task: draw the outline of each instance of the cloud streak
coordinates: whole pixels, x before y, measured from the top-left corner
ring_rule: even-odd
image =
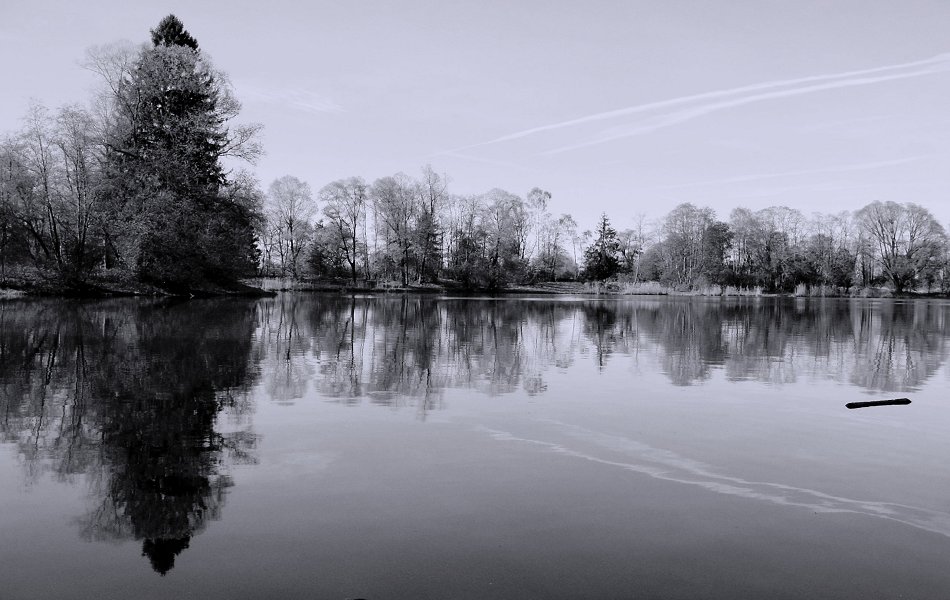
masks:
[[[602,143],[616,139],[647,133],[684,122],[713,112],[747,104],[834,89],[866,85],[932,74],[950,69],[950,54],[941,54],[927,59],[873,68],[766,82],[733,88],[690,95],[602,112],[518,131],[486,141],[453,149],[447,152],[455,152],[517,140],[541,133],[640,114],[673,110],[634,124],[608,130],[592,140],[551,150],[544,154],[553,154]]]
[[[760,173],[741,176],[671,185],[657,186],[657,189],[682,189],[715,185],[724,185],[798,176],[818,174],[828,174],[872,170],[897,166],[917,162],[929,157],[929,155],[918,155],[909,157],[884,161],[878,161],[835,166],[825,168],[788,171],[772,173]]]
[[[592,146],[623,138],[646,134],[664,128],[679,124],[717,111],[763,101],[803,95],[821,91],[874,84],[888,81],[911,78],[946,71],[950,66],[950,59],[928,68],[871,77],[860,77],[841,79],[824,83],[743,96],[718,102],[713,102],[651,118],[639,123],[621,126],[607,130],[600,135],[588,141],[558,148],[542,153],[550,155]]]
[[[304,88],[266,87],[245,84],[240,86],[241,95],[250,100],[272,104],[314,114],[323,114],[343,111],[342,107],[325,95]]]

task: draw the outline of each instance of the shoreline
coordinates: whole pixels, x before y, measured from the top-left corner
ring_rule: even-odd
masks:
[[[540,296],[579,296],[593,298],[613,297],[742,298],[874,299],[950,299],[950,294],[938,292],[907,292],[897,295],[884,288],[851,289],[849,293],[799,293],[789,292],[769,293],[756,289],[738,289],[730,287],[712,286],[694,290],[679,290],[654,282],[645,282],[631,285],[619,283],[547,282],[509,286],[504,288],[467,288],[450,282],[404,286],[393,283],[354,285],[349,282],[322,280],[300,280],[273,278],[250,278],[225,286],[210,284],[205,287],[181,291],[168,290],[146,284],[112,281],[85,282],[78,285],[52,281],[12,281],[0,282],[0,300],[30,298],[83,298],[90,299],[124,297],[210,298],[239,297],[271,297],[284,293],[313,293],[380,296],[391,295],[485,296],[496,297],[531,295]]]
[[[276,292],[269,291],[240,282],[226,285],[209,284],[205,287],[186,290],[169,290],[146,284],[115,281],[103,281],[71,283],[47,280],[43,281],[0,281],[0,299],[29,298],[67,298],[92,299],[130,297],[153,298],[180,298],[237,297],[265,297],[274,296]]]

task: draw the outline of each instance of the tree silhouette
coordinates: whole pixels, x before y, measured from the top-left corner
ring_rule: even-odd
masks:
[[[157,27],[151,30],[151,38],[154,46],[182,46],[198,51],[198,43],[184,27],[183,23],[173,14],[170,14],[161,20]]]
[[[606,213],[602,215],[596,230],[596,238],[585,252],[585,273],[587,278],[600,281],[610,278],[618,272],[620,264],[620,245],[616,230],[612,228]]]

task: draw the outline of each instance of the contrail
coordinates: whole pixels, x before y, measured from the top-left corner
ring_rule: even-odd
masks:
[[[860,171],[897,166],[919,161],[929,157],[931,155],[919,155],[899,159],[842,165],[817,169],[810,169],[769,173],[761,173],[718,179],[679,184],[659,186],[655,189],[680,189],[713,185],[725,185],[729,184],[805,175],[832,173]]]
[[[766,100],[802,95],[826,90],[867,85],[886,81],[909,78],[940,72],[948,68],[950,61],[942,64],[936,64],[931,68],[874,77],[862,77],[843,79],[820,84],[750,95],[729,100],[707,104],[658,116],[636,125],[612,128],[593,140],[549,150],[542,154],[549,155],[591,146],[626,137],[641,135],[697,118],[716,111]]]
[[[343,112],[343,108],[331,99],[320,94],[304,88],[266,88],[250,83],[243,83],[240,88],[242,94],[251,98],[263,102],[281,105],[311,113],[326,113]]]
[[[950,54],[940,54],[927,59],[867,69],[767,82],[729,89],[713,91],[654,102],[608,111],[515,132],[486,141],[453,149],[445,152],[460,151],[518,139],[542,132],[565,128],[583,124],[687,104],[692,102],[716,99],[797,85],[879,74],[908,69],[925,68],[910,75],[901,74],[892,78],[899,78],[931,73],[946,68],[950,63]],[[862,85],[887,80],[886,78],[874,79],[849,85]],[[815,91],[832,88],[809,86],[808,91]]]

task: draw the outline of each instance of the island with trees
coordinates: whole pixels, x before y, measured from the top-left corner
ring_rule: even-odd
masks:
[[[617,229],[605,213],[591,231],[581,231],[572,215],[551,213],[551,193],[537,187],[522,196],[497,188],[475,196],[452,193],[449,177],[426,164],[415,177],[399,173],[370,182],[358,176],[343,177],[315,191],[297,176],[285,175],[264,188],[241,164],[252,165],[261,154],[260,125],[237,123],[241,105],[226,75],[212,64],[178,18],[170,14],[152,30],[150,42],[138,48],[110,46],[90,50],[85,65],[101,77],[102,91],[86,105],[68,105],[52,111],[37,103],[30,107],[22,128],[0,139],[0,289],[43,294],[195,294],[248,293],[264,280],[298,289],[425,290],[662,293],[791,293],[802,295],[946,294],[950,289],[950,247],[945,229],[927,209],[916,204],[875,201],[855,212],[807,215],[782,205],[755,211],[738,206],[723,220],[710,208],[680,203],[655,223],[641,217],[632,226]]]

